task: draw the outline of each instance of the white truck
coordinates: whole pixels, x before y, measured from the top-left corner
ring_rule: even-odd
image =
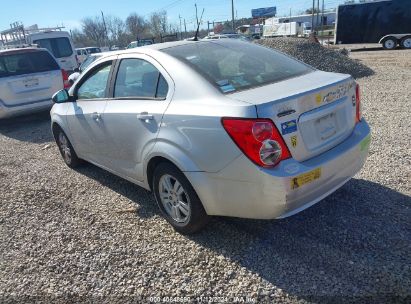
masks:
[[[311,27],[310,23],[304,22],[294,22],[284,23],[266,22],[263,28],[263,37],[267,38],[272,37],[289,36],[304,37],[309,35],[311,31]]]
[[[73,42],[69,33],[61,30],[61,27],[53,28],[38,28],[36,25],[26,28],[21,24],[14,24],[11,28],[0,32],[0,41],[3,48],[17,47],[23,45],[28,45],[35,44],[50,51],[61,67],[61,68],[70,73],[71,72],[78,67],[78,63]]]

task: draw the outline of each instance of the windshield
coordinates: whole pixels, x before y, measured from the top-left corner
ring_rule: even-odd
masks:
[[[251,88],[268,84],[299,76],[314,71],[312,68],[294,59],[276,51],[251,43],[241,42],[235,39],[225,39],[217,41],[205,41],[168,48],[163,51],[187,64],[201,74],[224,93],[228,93]]]
[[[33,43],[38,45],[43,48],[47,48],[56,58],[68,57],[72,55],[73,51],[69,40],[67,37],[61,37],[57,38],[51,38],[35,40],[34,39]]]
[[[36,73],[43,72],[60,69],[57,63],[47,51],[34,51],[22,53],[23,52],[12,54],[4,55],[0,55],[0,77],[6,77],[19,75]]]

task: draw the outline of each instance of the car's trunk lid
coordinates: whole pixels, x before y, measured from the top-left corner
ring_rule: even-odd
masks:
[[[303,161],[320,154],[339,144],[351,134],[355,125],[355,81],[348,75],[316,71],[299,77],[253,89],[226,95],[231,98],[255,104],[258,117],[272,119],[283,137],[294,159],[298,161]]]

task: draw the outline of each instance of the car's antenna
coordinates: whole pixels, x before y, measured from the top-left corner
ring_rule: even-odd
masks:
[[[198,38],[200,25],[202,22],[202,18],[204,13],[204,9],[203,7],[202,13],[200,19],[200,21],[198,23],[197,29],[195,34],[194,41],[198,41]]]

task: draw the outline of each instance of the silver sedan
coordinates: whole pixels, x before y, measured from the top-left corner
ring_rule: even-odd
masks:
[[[106,54],[98,59],[84,71],[69,91],[61,90],[53,96],[54,105],[51,112],[53,133],[64,160],[69,167],[76,167],[85,160],[111,172],[153,192],[161,212],[170,224],[180,233],[192,233],[202,229],[212,215],[262,219],[283,218],[297,213],[313,205],[339,188],[361,169],[367,157],[370,141],[370,128],[361,115],[359,87],[350,75],[322,72],[276,51],[250,43],[227,39],[219,40],[165,43]]]

